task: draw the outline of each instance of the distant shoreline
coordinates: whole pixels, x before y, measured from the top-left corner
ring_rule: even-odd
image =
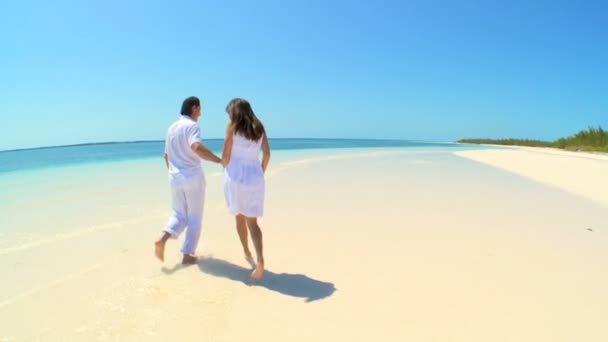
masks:
[[[567,155],[573,157],[579,157],[590,158],[594,159],[599,158],[602,160],[608,160],[608,152],[596,151],[572,150],[568,150],[555,147],[541,147],[533,146],[511,145],[484,144],[458,143],[456,144],[471,145],[475,145],[506,150],[517,150],[534,152],[538,153],[557,154]]]
[[[608,153],[608,131],[603,130],[601,127],[595,128],[592,127],[588,129],[580,131],[572,136],[558,139],[552,142],[548,141],[525,139],[461,139],[457,143],[484,145],[507,146],[533,147],[548,148],[577,152]]]

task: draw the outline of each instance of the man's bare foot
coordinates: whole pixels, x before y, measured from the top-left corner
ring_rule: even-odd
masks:
[[[185,254],[183,257],[182,262],[183,265],[192,265],[197,263],[198,262],[198,258],[194,256]]]
[[[248,263],[253,270],[256,266],[256,264],[250,252],[245,254],[245,259]]]
[[[254,280],[259,280],[262,278],[264,271],[264,263],[258,263],[253,271],[251,275],[251,278]]]
[[[164,262],[164,256],[165,242],[161,240],[157,240],[156,242],[155,240],[155,256],[159,259]]]

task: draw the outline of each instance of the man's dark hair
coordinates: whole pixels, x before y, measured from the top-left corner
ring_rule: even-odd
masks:
[[[193,96],[190,96],[184,100],[181,109],[181,114],[184,115],[191,116],[192,114],[192,107],[195,106],[199,106],[200,108],[200,101],[197,97]]]

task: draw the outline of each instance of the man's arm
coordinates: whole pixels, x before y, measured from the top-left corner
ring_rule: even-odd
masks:
[[[200,142],[196,142],[191,145],[191,147],[192,151],[198,156],[202,159],[213,162],[217,163],[221,163],[222,159],[220,158],[212,152],[201,143]]]
[[[221,163],[221,159],[212,152],[201,143],[200,134],[200,129],[197,125],[193,125],[190,132],[188,140],[190,144],[192,151],[198,156],[202,159],[207,160],[212,162]]]
[[[165,139],[164,150],[164,158],[167,169],[170,171],[170,166],[168,156],[168,149],[169,151],[168,145],[170,136],[168,131]]]

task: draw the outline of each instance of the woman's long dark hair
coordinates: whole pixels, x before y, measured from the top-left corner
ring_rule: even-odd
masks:
[[[235,98],[229,102],[226,108],[226,112],[229,114],[231,121],[231,125],[235,134],[243,135],[248,140],[256,141],[260,139],[265,132],[263,124],[256,116],[252,109],[250,103],[246,100],[239,98]]]

